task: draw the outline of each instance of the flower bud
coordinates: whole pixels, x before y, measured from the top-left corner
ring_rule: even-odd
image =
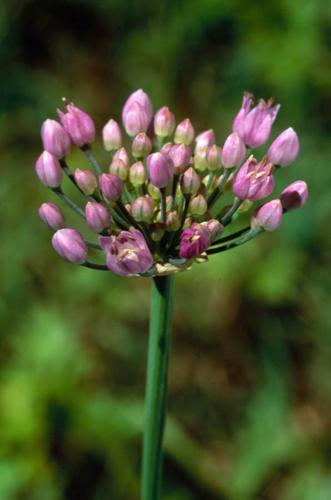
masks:
[[[197,194],[199,195],[193,197],[190,202],[189,206],[189,210],[193,216],[200,216],[204,214],[207,210],[207,208],[208,208],[206,199],[201,194]]]
[[[246,154],[246,149],[245,145],[243,141],[237,132],[234,132],[229,135],[224,144],[222,152],[222,163],[225,168],[230,168],[241,164],[245,158]]]
[[[149,183],[147,187],[147,190],[150,195],[153,199],[153,200],[158,201],[160,200],[160,191],[157,187],[150,183]]]
[[[129,172],[129,168],[128,164],[125,164],[122,160],[118,159],[113,159],[110,166],[109,171],[110,173],[115,175],[119,177],[123,182],[127,179]]]
[[[87,224],[92,231],[99,233],[109,226],[110,220],[110,216],[108,211],[106,207],[99,203],[95,202],[88,202],[85,208],[86,220]]]
[[[63,158],[65,156],[70,152],[72,143],[70,138],[68,134],[64,128],[55,120],[48,119],[43,122],[41,129],[41,136],[43,144],[44,149],[59,159]]]
[[[151,197],[147,195],[148,196],[141,196],[134,200],[131,206],[131,212],[136,221],[141,222],[151,222],[153,215],[153,202]]]
[[[147,94],[140,89],[130,95],[125,104],[123,108],[122,115],[122,119],[124,127],[126,131],[129,136],[133,137],[142,132],[146,132],[151,121],[152,117],[152,104]]]
[[[52,238],[52,245],[55,250],[61,257],[70,262],[76,264],[83,264],[86,260],[88,250],[83,238],[79,232],[73,229],[69,228],[62,228],[55,232]]]
[[[299,152],[299,140],[297,135],[293,128],[288,128],[281,133],[275,140],[271,145],[268,151],[267,155],[270,161],[275,165],[279,165],[285,167],[292,163],[296,158]]]
[[[40,207],[38,211],[40,219],[51,229],[56,230],[64,227],[65,222],[63,212],[56,204],[48,202],[49,203],[43,203]]]
[[[131,166],[129,172],[129,179],[131,183],[134,187],[138,187],[143,185],[146,179],[146,173],[144,164],[140,161],[138,161]]]
[[[208,150],[208,146],[205,146],[195,150],[194,161],[194,166],[196,170],[200,172],[204,172],[207,169],[208,165],[207,156]]]
[[[103,139],[103,143],[106,151],[111,151],[116,150],[121,147],[122,141],[122,136],[120,128],[118,124],[114,119],[110,119],[107,123],[103,128],[102,133]]]
[[[204,227],[200,224],[192,224],[192,226],[184,230],[181,235],[179,253],[180,257],[185,258],[192,258],[197,256],[206,251],[210,244],[210,235],[208,229]]]
[[[161,189],[167,186],[171,180],[173,176],[174,172],[174,166],[172,160],[167,156],[160,152],[155,153],[151,154],[147,157],[147,167],[149,175],[150,180],[153,185]]]
[[[190,145],[193,140],[194,136],[194,129],[189,119],[185,119],[177,125],[175,132],[174,141],[176,144],[181,143],[186,145]]]
[[[133,157],[137,158],[145,158],[152,150],[152,143],[149,137],[143,132],[137,135],[134,139],[132,145],[132,153]]]
[[[208,147],[206,158],[207,160],[207,164],[208,170],[213,172],[214,171],[218,170],[222,165],[221,161],[221,157],[222,151],[220,147],[216,145],[211,145],[213,146]]]
[[[199,189],[201,184],[201,180],[199,176],[195,170],[194,171],[193,167],[189,167],[184,173],[181,179],[181,189],[184,195],[185,194],[193,194],[197,193]]]
[[[308,187],[305,181],[299,180],[294,182],[285,188],[281,193],[280,198],[282,205],[283,209],[288,211],[302,207],[306,202],[308,198]]]
[[[121,148],[117,150],[113,157],[113,161],[116,160],[122,160],[125,165],[129,165],[129,156],[125,148],[123,147],[121,147]]]
[[[119,200],[121,196],[123,189],[123,184],[121,179],[116,175],[110,173],[108,174],[102,174],[99,178],[99,182],[102,193],[105,200],[109,202],[115,202]]]
[[[168,212],[166,218],[166,230],[169,231],[177,231],[180,227],[181,222],[177,211],[170,211],[172,212]]]
[[[85,169],[76,169],[74,173],[74,177],[77,184],[81,190],[85,195],[92,195],[97,188],[97,179],[95,175],[89,170]]]
[[[189,165],[192,155],[192,151],[190,147],[183,144],[177,144],[172,146],[168,154],[173,162],[174,166],[174,172],[176,176],[184,172]]]
[[[256,201],[270,195],[274,188],[275,182],[272,174],[273,166],[266,158],[259,162],[252,156],[242,165],[235,178],[232,187],[233,194],[242,200],[249,199],[247,200]]]
[[[212,242],[217,239],[221,236],[224,230],[224,226],[217,220],[215,219],[211,219],[201,224],[202,225],[206,224],[206,226],[210,234],[210,238],[211,242]]]
[[[175,117],[173,113],[171,113],[168,107],[164,106],[155,113],[154,120],[154,130],[156,135],[163,138],[169,136],[173,133],[175,126]]]
[[[93,142],[95,138],[95,126],[93,121],[91,117],[86,113],[77,107],[73,104],[67,104],[66,107],[67,112],[63,113],[62,111],[58,110],[58,115],[63,126],[68,133],[71,138],[72,142],[79,147],[82,147]]]
[[[197,150],[201,148],[206,148],[215,144],[215,135],[213,130],[209,128],[209,130],[203,132],[198,135],[195,140],[195,149]]]
[[[283,211],[281,203],[279,199],[275,199],[257,208],[252,218],[251,225],[253,229],[260,227],[267,231],[272,231],[276,229],[280,225],[282,218]]]
[[[166,155],[168,155],[173,146],[173,143],[172,142],[168,142],[164,144],[161,149],[160,152]]]
[[[35,165],[36,173],[40,181],[46,186],[52,188],[56,188],[60,186],[62,178],[62,170],[59,162],[57,158],[50,153],[45,150],[39,157]]]

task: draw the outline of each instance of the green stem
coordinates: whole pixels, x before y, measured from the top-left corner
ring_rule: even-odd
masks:
[[[226,169],[222,176],[220,181],[218,185],[208,198],[207,203],[208,201],[208,208],[210,209],[216,201],[221,193],[231,173],[230,169]]]
[[[252,229],[246,233],[243,237],[233,242],[228,243],[228,244],[209,249],[207,250],[207,254],[209,255],[226,251],[237,247],[249,241],[254,238],[260,234],[264,231],[263,228],[259,227],[253,230],[254,229]]]
[[[91,165],[93,169],[95,174],[98,176],[102,174],[102,170],[98,162],[94,156],[90,146],[86,145],[81,148],[85,155],[87,159]]]
[[[233,216],[243,202],[241,199],[237,198],[235,198],[233,204],[226,214],[222,217],[220,221],[222,225],[226,226],[227,225],[231,222]]]
[[[167,379],[170,344],[170,327],[172,311],[172,303],[174,275],[154,277],[152,283],[149,341],[148,348],[146,392],[144,433],[143,444],[142,479],[141,500],[158,500],[160,496],[160,491],[162,460],[162,448],[165,419],[167,395]]]

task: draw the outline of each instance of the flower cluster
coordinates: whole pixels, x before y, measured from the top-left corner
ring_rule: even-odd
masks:
[[[228,225],[242,213],[251,209],[253,203],[272,195],[275,185],[274,175],[280,167],[286,167],[294,161],[299,151],[299,142],[296,132],[291,128],[286,129],[272,142],[265,157],[258,159],[252,154],[252,149],[259,148],[267,142],[280,106],[261,99],[254,107],[253,96],[244,94],[242,106],[233,122],[232,131],[221,147],[217,145],[214,132],[210,129],[197,135],[190,120],[186,119],[177,124],[174,114],[165,106],[154,113],[151,100],[143,90],[137,90],[127,99],[122,112],[122,124],[129,139],[125,137],[118,123],[111,118],[102,129],[103,144],[109,155],[109,165],[103,170],[92,153],[91,144],[95,141],[96,130],[92,118],[73,104],[65,103],[65,111],[58,110],[59,121],[48,119],[42,124],[41,135],[44,150],[36,162],[36,173],[42,183],[48,187],[86,222],[87,229],[99,235],[98,240],[90,241],[74,228],[67,227],[62,209],[54,203],[43,203],[39,209],[40,218],[53,231],[52,244],[57,253],[69,262],[97,269],[108,269],[119,275],[139,275],[148,276],[173,273],[191,266],[193,262],[206,259],[208,255],[241,245],[264,231],[273,231],[280,225],[283,214],[304,204],[308,196],[307,184],[301,180],[292,183],[277,197],[254,209],[251,218],[251,225],[229,235],[222,235]],[[81,149],[93,169],[79,168],[73,171],[68,167],[67,156],[75,146]],[[63,192],[61,185],[65,174],[84,198],[84,206],[79,206]],[[96,263],[88,261],[88,253],[94,249],[105,252],[104,262]]]

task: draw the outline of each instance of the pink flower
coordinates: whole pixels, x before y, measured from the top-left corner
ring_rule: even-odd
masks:
[[[67,112],[64,113],[60,110],[58,110],[58,115],[60,119],[63,126],[68,133],[71,138],[72,142],[78,147],[82,147],[93,142],[95,137],[95,127],[94,123],[92,119],[88,114],[77,107],[73,103],[66,105]]]
[[[262,98],[252,110],[251,108],[253,101],[252,96],[245,92],[243,100],[242,106],[233,123],[233,132],[238,132],[240,136],[247,145],[253,148],[261,147],[268,139],[271,131],[272,125],[279,111],[280,105],[272,106],[273,102],[270,98],[266,103]]]
[[[170,111],[168,107],[164,106],[155,113],[154,122],[154,130],[156,135],[160,137],[166,137],[172,134],[174,130],[175,126],[175,118],[174,114]]]
[[[57,230],[52,239],[52,243],[53,247],[58,254],[66,260],[72,263],[77,264],[81,264],[86,261],[87,254],[88,250],[83,238],[79,232],[73,229],[69,228],[65,228]]]
[[[166,155],[160,152],[150,154],[147,158],[147,168],[150,180],[153,185],[159,188],[165,188],[169,183],[173,177],[174,173],[174,165],[172,160]]]
[[[103,142],[104,146],[107,151],[112,151],[117,149],[121,147],[122,141],[122,137],[120,128],[118,124],[114,119],[110,119],[107,123],[103,128],[102,132]]]
[[[38,177],[41,182],[46,186],[52,188],[56,188],[60,186],[62,179],[62,170],[59,162],[57,158],[50,153],[45,150],[39,157],[35,165],[35,170]]]
[[[235,166],[240,165],[245,158],[246,154],[246,148],[244,143],[240,136],[237,132],[234,132],[228,136],[224,144],[222,152],[222,163],[225,168],[230,168]]]
[[[288,210],[287,211],[299,208],[305,204],[308,198],[308,187],[305,181],[297,180],[285,188],[280,195],[280,199],[284,210]]]
[[[153,258],[141,232],[135,229],[131,229],[128,231],[122,231],[119,236],[101,237],[99,239],[102,248],[105,252],[107,257],[107,267],[116,274],[127,276],[144,273],[153,265]]]
[[[282,218],[283,211],[281,202],[279,199],[275,199],[257,208],[252,218],[251,225],[253,229],[260,227],[267,231],[273,231],[278,228],[281,222]]]
[[[44,148],[47,151],[53,155],[57,158],[60,159],[67,155],[70,151],[72,143],[70,138],[68,134],[61,124],[54,120],[48,119],[43,122],[41,129],[41,136]]]
[[[65,222],[63,213],[61,209],[57,205],[53,203],[48,202],[42,204],[39,209],[38,213],[41,220],[50,228],[54,230],[57,230],[64,227]]]
[[[123,125],[128,135],[132,137],[136,136],[139,132],[146,132],[151,121],[153,112],[150,98],[141,88],[130,95],[123,107],[122,116]]]
[[[189,259],[197,256],[207,250],[211,243],[210,238],[210,232],[208,228],[199,224],[193,224],[190,228],[184,230],[181,235],[179,253],[180,257]]]
[[[270,195],[274,188],[274,179],[272,175],[273,166],[266,158],[258,163],[256,159],[251,156],[243,165],[240,169],[235,178],[232,188],[233,194],[242,200],[248,200],[255,201],[261,199]]]
[[[275,165],[279,165],[284,167],[289,165],[295,160],[298,155],[300,146],[298,137],[295,131],[290,127],[282,132],[275,140],[271,145],[268,151],[267,155],[270,161]]]

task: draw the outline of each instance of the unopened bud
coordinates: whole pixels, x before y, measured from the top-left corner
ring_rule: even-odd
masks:
[[[151,196],[145,195],[147,196],[141,196],[134,200],[131,206],[131,212],[136,221],[141,222],[151,222],[153,215],[153,202]]]
[[[279,135],[271,145],[268,151],[267,155],[270,161],[275,165],[283,166],[284,167],[290,165],[296,158],[299,152],[299,140],[297,135],[293,128],[288,128]]]
[[[216,171],[222,166],[221,157],[222,151],[220,147],[216,145],[215,145],[208,147],[207,154],[207,166],[209,171]]]
[[[94,123],[92,119],[88,114],[71,103],[71,104],[66,105],[66,112],[64,113],[58,109],[58,115],[63,126],[68,133],[71,138],[72,142],[79,147],[82,147],[93,142],[95,137],[95,127]]]
[[[177,144],[181,143],[186,145],[190,145],[193,140],[194,136],[194,129],[189,119],[186,119],[177,125],[175,132],[174,141]]]
[[[117,176],[124,182],[127,178],[129,173],[129,168],[128,164],[125,164],[122,160],[118,159],[113,159],[113,160],[110,165],[109,172]]]
[[[99,182],[102,193],[106,201],[111,202],[115,202],[119,200],[122,194],[123,188],[123,184],[120,178],[116,175],[110,173],[108,174],[102,174],[99,178]]]
[[[111,151],[116,150],[121,147],[122,141],[122,136],[120,128],[118,124],[114,119],[110,119],[107,123],[103,128],[102,133],[103,139],[103,143],[106,151]]]
[[[181,179],[181,189],[184,195],[185,194],[193,194],[197,193],[199,189],[201,184],[201,180],[199,176],[195,170],[194,171],[193,167],[189,167],[184,173]]]
[[[132,145],[132,155],[136,158],[145,158],[152,150],[152,143],[150,139],[146,134],[147,133],[142,132],[137,135],[134,139]]]
[[[172,134],[174,130],[175,126],[175,117],[173,113],[171,113],[168,107],[164,106],[155,113],[154,120],[154,130],[156,135],[163,138],[168,136]]]
[[[149,175],[150,180],[153,185],[159,188],[163,188],[167,186],[173,177],[174,171],[174,166],[172,160],[167,156],[160,152],[155,153],[151,154],[147,157],[147,167]]]
[[[207,211],[207,207],[208,208],[206,199],[200,194],[198,194],[198,195],[192,198],[189,205],[189,211],[193,214],[191,215],[199,216],[203,215]]]
[[[172,160],[174,165],[174,172],[176,176],[184,172],[189,165],[192,155],[192,151],[190,147],[183,144],[177,144],[172,146],[168,154]]]
[[[87,254],[88,250],[83,238],[79,232],[73,229],[69,228],[62,228],[55,232],[52,238],[52,245],[55,250],[61,257],[70,262],[76,264],[81,264],[86,261]]]
[[[46,186],[52,188],[56,188],[60,186],[62,178],[62,170],[59,162],[57,158],[50,153],[45,150],[40,156],[37,161],[35,165],[36,174],[41,182]]]
[[[50,153],[57,158],[60,159],[67,155],[70,151],[72,145],[70,137],[67,132],[60,123],[54,120],[48,119],[42,124],[41,131],[41,136],[43,144],[44,149]]]
[[[123,147],[121,147],[121,148],[117,150],[113,157],[113,160],[119,160],[123,161],[124,164],[127,165],[129,164],[129,156],[125,148]]]
[[[85,195],[92,195],[97,188],[97,179],[95,175],[90,171],[86,169],[76,169],[74,173],[74,177],[76,182],[78,186]]]
[[[234,132],[229,135],[224,144],[222,152],[222,163],[225,168],[230,168],[241,164],[245,158],[246,154],[246,149],[245,144],[237,132]]]
[[[251,227],[254,229],[260,227],[267,231],[272,231],[276,229],[280,225],[282,218],[283,211],[281,202],[279,199],[275,199],[257,208],[252,218],[251,223]]]
[[[167,213],[166,222],[166,230],[169,231],[177,231],[180,227],[180,219],[177,211],[172,211]]]
[[[197,171],[202,172],[206,170],[208,166],[207,156],[208,148],[207,146],[203,147],[202,147],[195,151],[194,160],[194,166]]]
[[[308,187],[305,181],[299,180],[294,182],[285,188],[282,192],[280,196],[281,204],[282,202],[283,209],[288,211],[302,207],[306,202],[308,198]]]
[[[201,148],[204,148],[209,147],[215,144],[215,135],[213,130],[209,128],[209,130],[203,132],[198,135],[195,140],[195,149],[197,150]]]
[[[147,177],[145,168],[144,164],[140,161],[131,165],[129,172],[129,179],[131,183],[134,187],[138,187],[143,185]]]
[[[64,216],[62,211],[56,204],[48,202],[49,203],[43,203],[40,207],[38,211],[40,219],[50,228],[54,230],[57,230],[64,227],[65,223]]]
[[[140,89],[130,95],[125,104],[123,108],[122,117],[124,127],[126,131],[129,136],[133,137],[142,132],[146,132],[151,121],[152,117],[152,104],[150,99],[148,95],[141,89]]]
[[[87,224],[92,231],[99,233],[109,226],[110,220],[110,216],[108,211],[106,207],[105,207],[99,203],[95,202],[88,202],[85,208],[86,220]]]

